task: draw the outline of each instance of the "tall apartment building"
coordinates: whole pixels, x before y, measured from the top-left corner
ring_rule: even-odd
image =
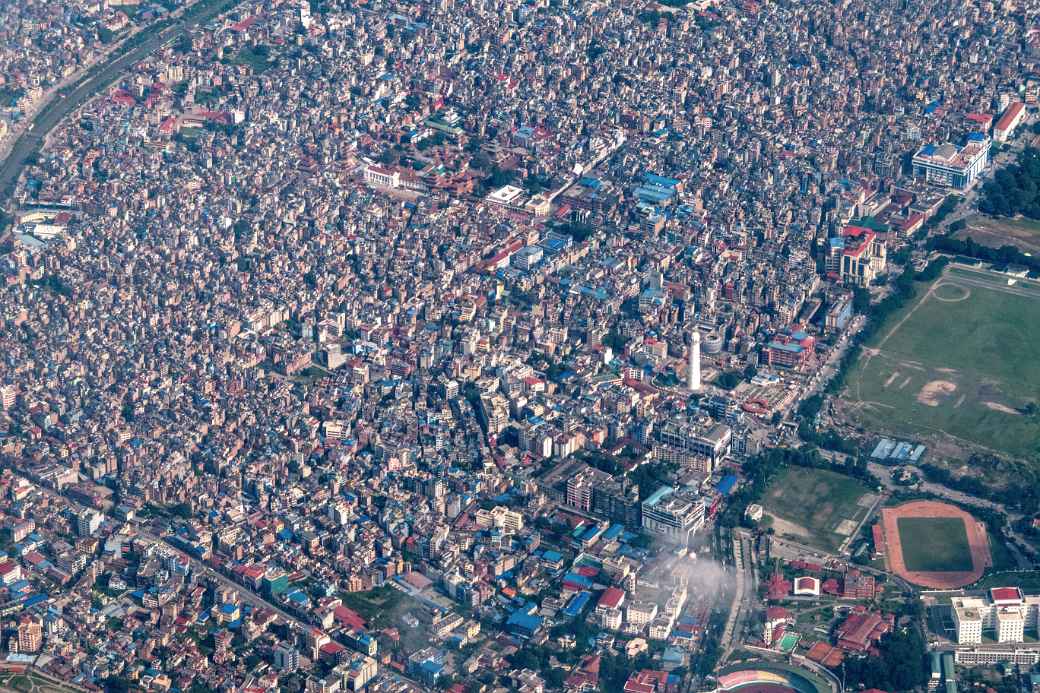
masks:
[[[294,672],[299,668],[300,660],[299,650],[290,645],[280,644],[273,649],[273,662],[276,669],[285,672]]]
[[[39,652],[42,646],[43,631],[42,624],[42,620],[35,616],[24,615],[20,618],[17,630],[17,644],[18,652],[23,653],[34,653]]]
[[[992,588],[988,597],[955,597],[952,601],[957,642],[962,645],[974,645],[982,642],[984,632],[992,634],[992,638],[1000,643],[1022,643],[1025,638],[1025,630],[1036,630],[1040,610],[1040,595],[1024,596],[1019,588],[1015,587]]]
[[[641,523],[639,495],[639,486],[616,480],[609,474],[591,467],[586,467],[570,478],[567,483],[567,504],[574,508],[595,514],[611,521],[623,524],[630,527],[639,527]]]

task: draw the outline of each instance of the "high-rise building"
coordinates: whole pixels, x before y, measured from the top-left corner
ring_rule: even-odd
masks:
[[[80,536],[92,536],[100,527],[103,520],[103,515],[92,509],[85,509],[77,515],[77,531]]]
[[[1025,640],[1024,631],[1035,629],[1040,615],[1040,596],[1025,596],[1018,587],[991,588],[989,598],[977,597],[954,597],[952,603],[957,643],[961,645],[972,645],[982,643],[985,631],[998,643],[1021,643]]]
[[[12,384],[9,384],[0,386],[0,409],[7,410],[13,409],[16,401],[18,391],[16,386]]]

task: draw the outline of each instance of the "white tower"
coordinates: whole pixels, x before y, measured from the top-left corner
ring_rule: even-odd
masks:
[[[695,392],[701,390],[700,351],[700,347],[701,337],[699,331],[694,329],[691,334],[691,341],[689,353],[688,374],[687,384],[689,390]]]

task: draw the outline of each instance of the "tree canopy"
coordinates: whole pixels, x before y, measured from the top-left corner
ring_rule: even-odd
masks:
[[[1012,216],[1020,214],[1033,219],[1040,219],[1040,150],[1030,146],[1022,152],[1016,163],[997,171],[993,178],[984,185],[978,206],[983,213],[999,216]]]

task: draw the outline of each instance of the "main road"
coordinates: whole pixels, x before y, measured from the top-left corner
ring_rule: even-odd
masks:
[[[128,39],[121,48],[114,51],[105,59],[92,67],[65,93],[58,91],[53,94],[49,103],[43,106],[30,124],[13,144],[7,157],[0,166],[0,207],[6,211],[18,179],[24,166],[40,149],[47,136],[59,122],[91,98],[118,80],[125,71],[157,49],[197,26],[207,22],[237,5],[242,0],[200,0],[152,27],[144,29]],[[1,243],[6,237],[0,236]]]

